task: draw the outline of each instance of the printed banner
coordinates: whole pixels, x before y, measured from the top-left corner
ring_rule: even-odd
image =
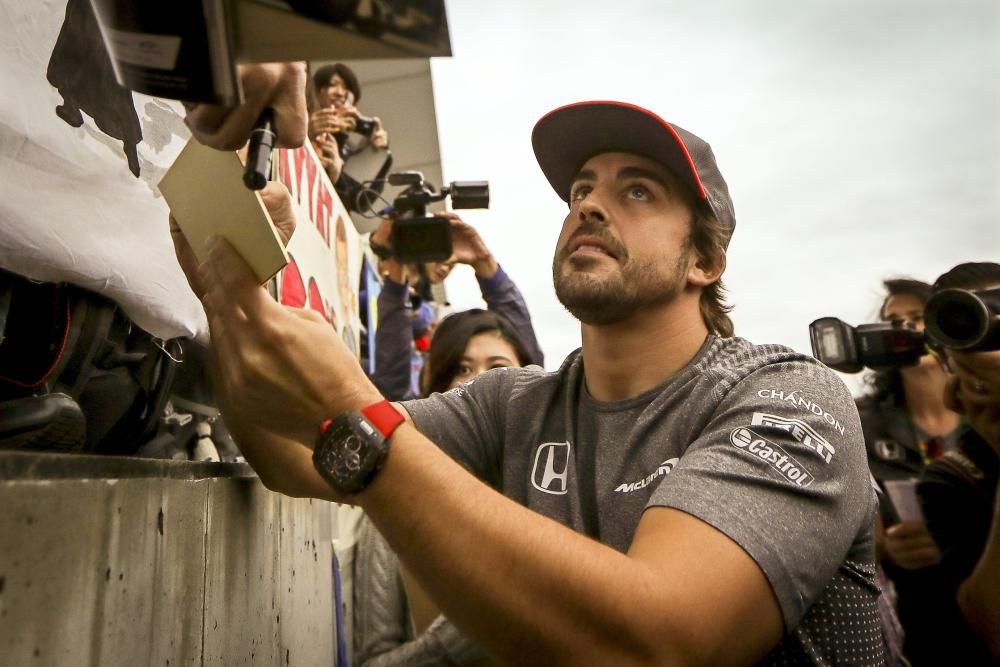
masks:
[[[280,149],[276,152],[278,179],[288,188],[296,205],[298,222],[295,232],[287,248],[292,261],[278,276],[278,300],[287,306],[312,308],[333,325],[356,356],[360,355],[360,328],[358,289],[361,272],[363,250],[359,235],[310,143],[296,149]]]
[[[168,211],[156,185],[189,137],[180,103],[133,94],[117,85],[88,0],[43,0],[27,3],[16,0],[0,0],[0,88],[5,92],[0,101],[0,267],[38,280],[71,283],[115,299],[138,325],[160,337],[191,336],[207,332],[203,311],[177,264],[168,229]]]

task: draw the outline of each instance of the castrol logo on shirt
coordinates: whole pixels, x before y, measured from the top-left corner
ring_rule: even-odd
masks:
[[[779,445],[767,439],[746,427],[740,427],[731,432],[731,443],[736,447],[752,455],[767,464],[787,480],[801,487],[809,487],[813,480],[813,476],[802,464],[789,454]]]

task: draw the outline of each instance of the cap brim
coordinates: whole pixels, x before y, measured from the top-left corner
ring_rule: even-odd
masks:
[[[582,165],[592,156],[609,152],[627,152],[647,157],[668,168],[691,188],[692,193],[703,200],[707,197],[688,149],[674,127],[652,112],[630,104],[610,101],[592,101],[572,104],[553,110],[538,121],[532,133],[532,144],[538,163],[553,189],[564,201],[568,201],[572,182]]]

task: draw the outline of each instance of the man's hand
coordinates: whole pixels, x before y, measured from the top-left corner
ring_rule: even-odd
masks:
[[[172,231],[179,260],[193,289],[205,305],[210,327],[218,384],[227,397],[226,420],[234,423],[234,433],[241,430],[241,422],[245,422],[246,429],[261,429],[311,446],[320,425],[325,419],[381,400],[381,396],[365,376],[355,357],[345,346],[335,330],[314,311],[282,307],[261,287],[245,262],[225,240],[216,237],[211,244],[207,261],[198,266],[190,248],[175,224]],[[266,206],[282,236],[289,235],[294,227],[294,216],[290,195],[280,183],[269,183],[262,195]]]
[[[938,564],[941,560],[941,552],[931,536],[925,524],[921,521],[904,521],[889,527],[886,531],[885,550],[889,558],[900,567],[907,570],[916,570]]]
[[[280,147],[294,148],[302,145],[306,135],[307,118],[305,94],[306,73],[304,62],[243,65],[237,67],[246,101],[234,108],[200,104],[186,106],[188,112],[185,121],[193,136],[202,144],[221,150],[236,150],[246,143],[248,137],[263,109],[271,107],[274,113],[274,125]]]
[[[381,396],[365,375],[353,354],[346,348],[337,332],[319,314],[307,309],[294,309],[281,306],[257,283],[251,270],[227,241],[216,237],[209,245],[209,256],[199,269],[198,276],[205,290],[203,300],[211,331],[213,348],[222,383],[230,389],[230,413],[226,417],[248,422],[266,430],[299,442],[311,444],[323,420],[380,401]]]

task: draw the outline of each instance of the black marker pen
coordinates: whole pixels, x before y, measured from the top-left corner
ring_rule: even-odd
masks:
[[[277,135],[273,125],[273,110],[269,107],[262,111],[254,128],[250,133],[248,151],[245,165],[244,182],[247,187],[252,190],[259,190],[265,187],[270,175],[272,150],[277,141]]]

